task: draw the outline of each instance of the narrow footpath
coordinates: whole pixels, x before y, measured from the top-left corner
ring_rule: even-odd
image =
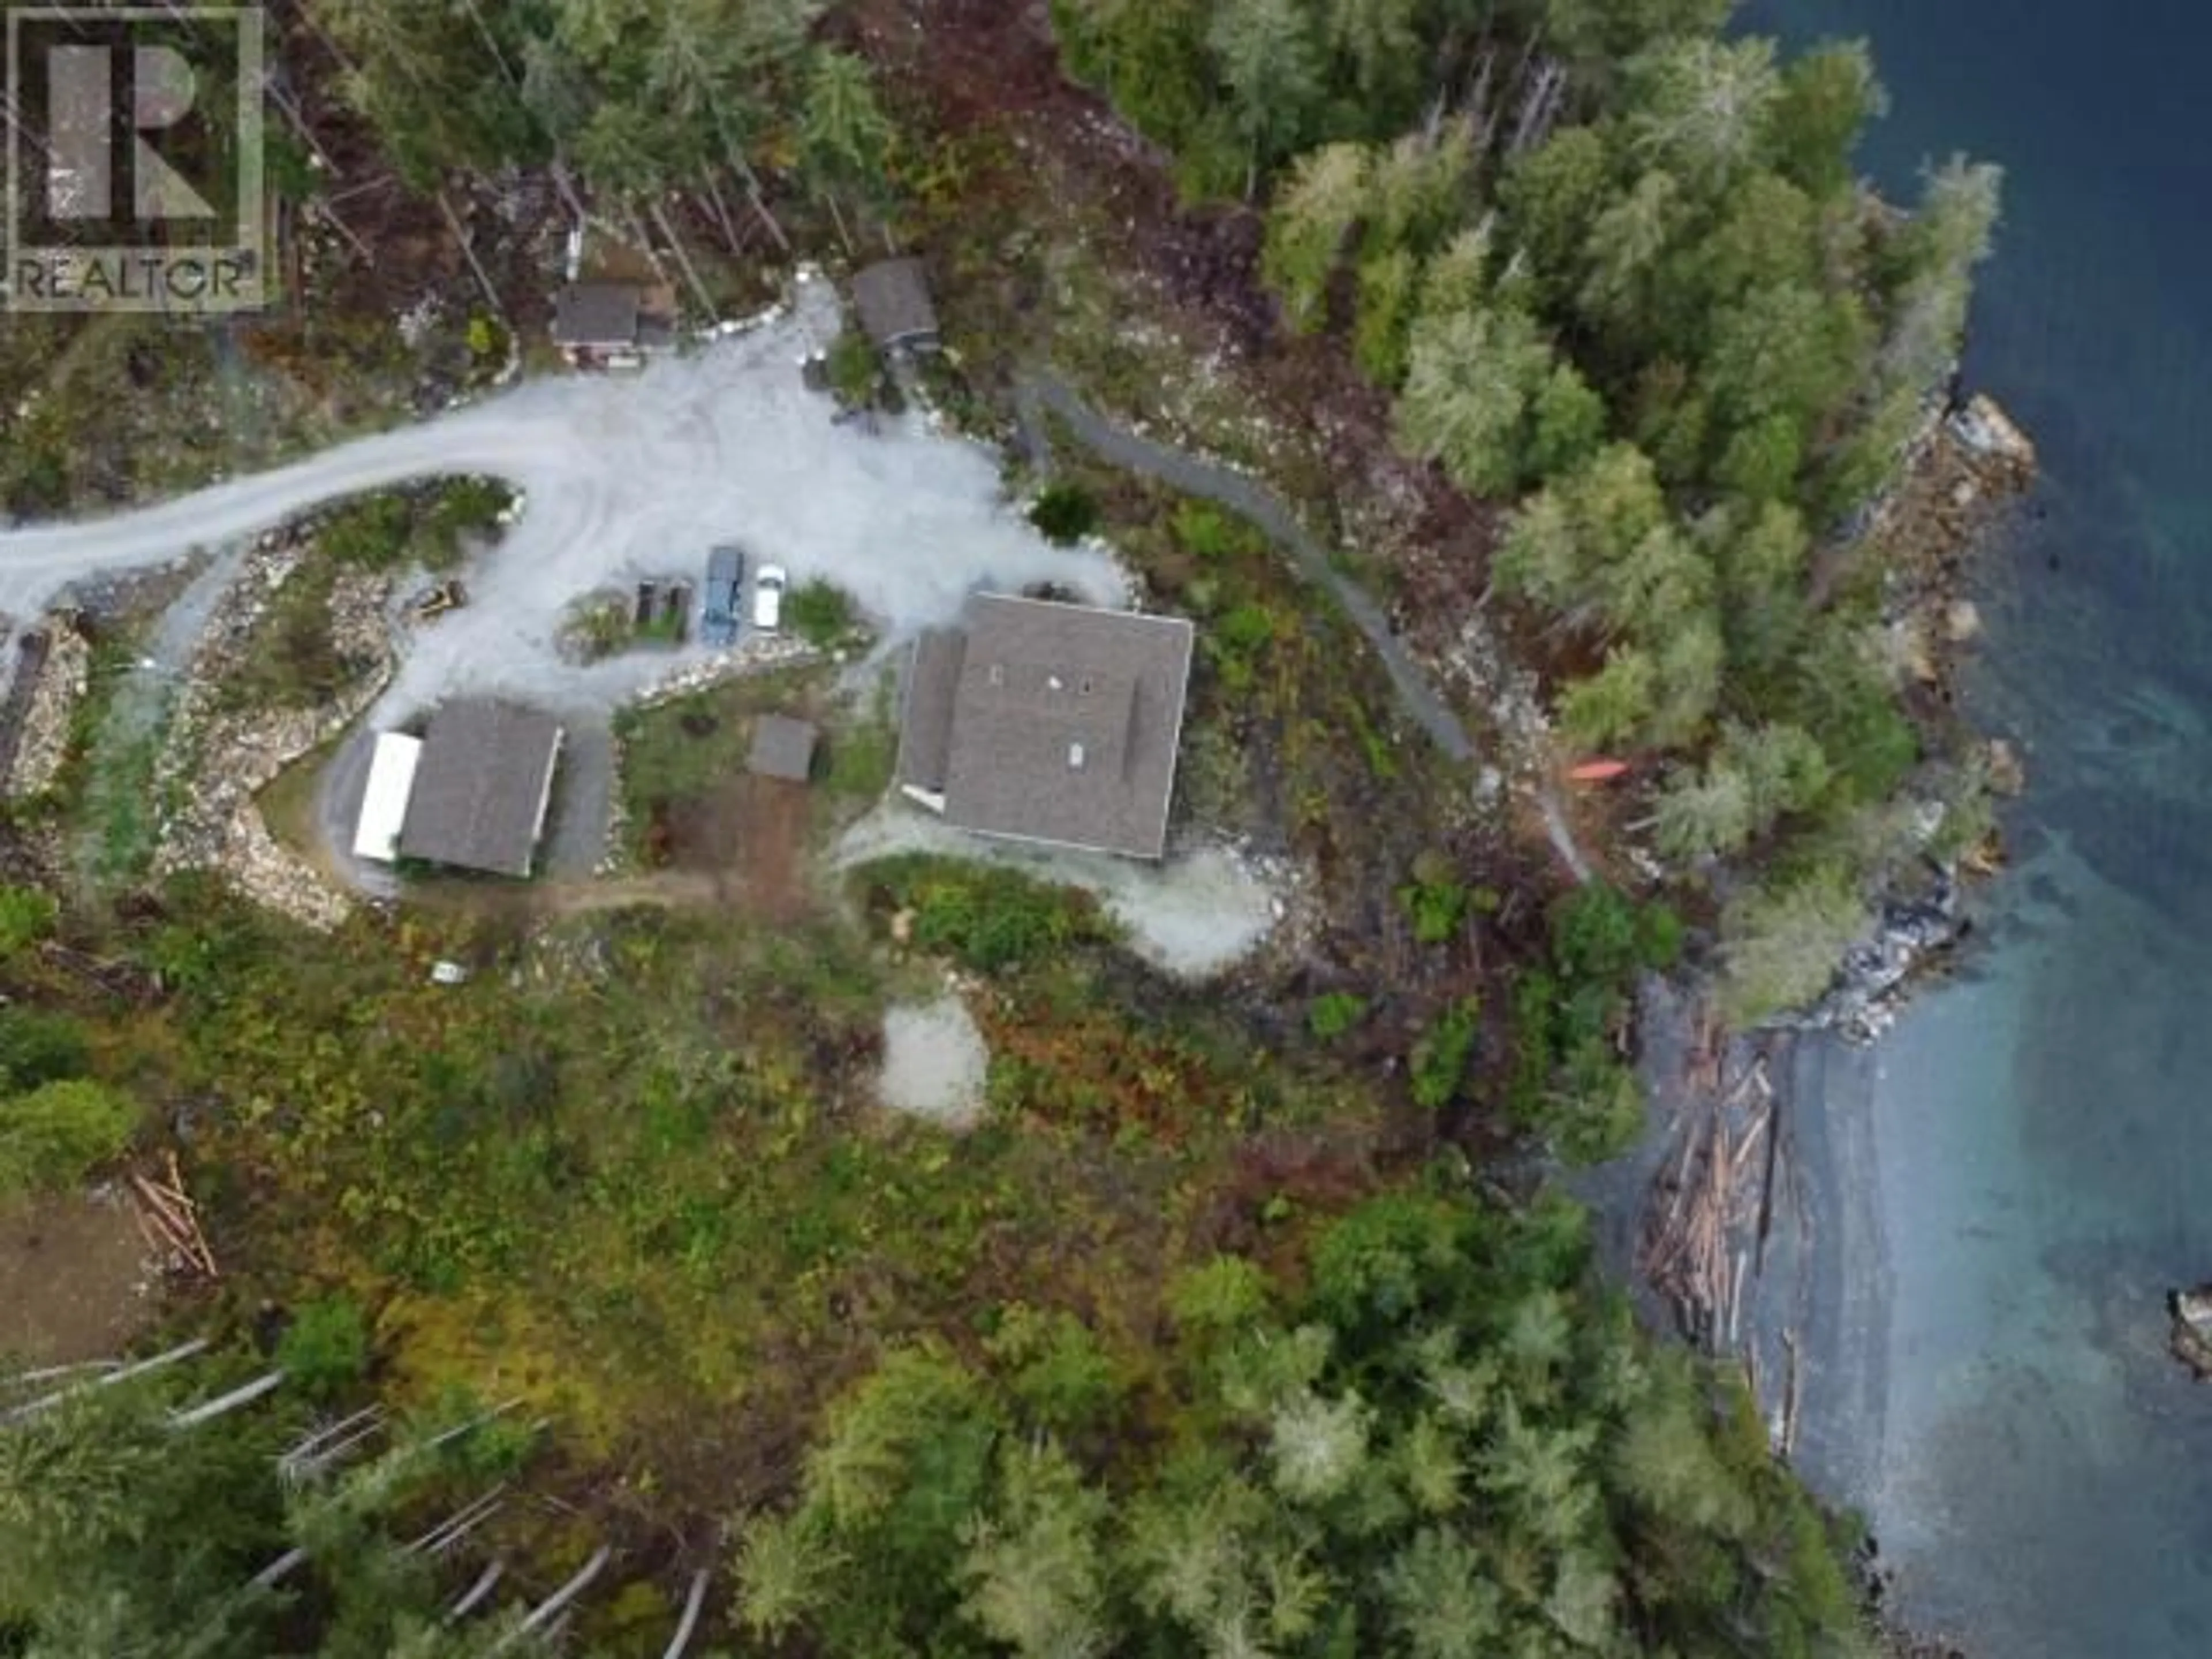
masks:
[[[1449,757],[1463,763],[1474,759],[1477,750],[1465,726],[1401,642],[1382,610],[1370,594],[1337,568],[1327,546],[1310,532],[1285,501],[1251,477],[1206,457],[1158,442],[1113,422],[1090,407],[1072,387],[1047,372],[1031,371],[1017,382],[1017,409],[1022,442],[1036,465],[1048,467],[1050,447],[1042,416],[1056,416],[1076,440],[1108,464],[1230,509],[1257,526],[1304,575],[1326,590],[1376,651],[1406,711]],[[1538,776],[1530,784],[1550,842],[1578,884],[1590,881],[1593,871],[1576,842],[1564,808],[1548,779]]]

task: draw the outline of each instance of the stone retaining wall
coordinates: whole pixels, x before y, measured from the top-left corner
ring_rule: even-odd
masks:
[[[253,648],[270,603],[307,554],[304,542],[287,538],[265,542],[251,556],[211,618],[194,655],[155,783],[158,798],[176,804],[164,815],[155,868],[158,875],[193,868],[215,871],[252,900],[311,927],[334,928],[350,914],[356,900],[309,860],[276,841],[255,799],[283,769],[342,732],[383,691],[395,667],[389,619],[390,576],[349,571],[338,576],[331,599],[332,646],[338,655],[376,665],[329,702],[310,709],[222,708],[218,692]]]
[[[65,759],[76,708],[88,690],[91,660],[90,644],[69,620],[51,615],[38,624],[49,640],[46,656],[27,702],[5,783],[6,794],[19,799],[36,795],[53,784]]]

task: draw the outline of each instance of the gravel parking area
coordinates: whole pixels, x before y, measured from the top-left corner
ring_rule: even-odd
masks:
[[[836,866],[847,868],[902,854],[918,852],[1002,863],[1044,880],[1090,890],[1127,931],[1132,949],[1158,967],[1187,978],[1201,979],[1225,970],[1256,947],[1285,913],[1285,901],[1247,861],[1220,846],[1173,852],[1158,866],[1101,854],[1056,850],[976,836],[954,828],[892,795],[845,834],[830,855]]]
[[[836,337],[840,308],[828,283],[802,281],[791,307],[739,333],[634,374],[543,379],[416,426],[340,446],[304,461],[107,520],[0,532],[0,613],[35,615],[67,584],[173,561],[195,548],[224,548],[329,500],[429,475],[483,472],[522,489],[526,509],[499,545],[477,554],[461,573],[471,602],[402,638],[398,673],[362,726],[387,728],[457,693],[504,694],[560,714],[588,743],[616,707],[672,672],[714,655],[703,647],[628,652],[583,667],[561,660],[556,641],[563,611],[576,595],[659,575],[702,575],[710,546],[734,539],[757,562],[783,563],[795,584],[822,577],[849,591],[889,643],[955,617],[969,592],[1052,582],[1109,606],[1127,602],[1126,577],[1105,554],[1050,545],[1001,499],[999,458],[981,447],[933,432],[919,418],[836,425],[830,400],[804,388],[799,362]],[[556,863],[575,863],[605,804],[587,800],[565,821],[572,842],[552,849]],[[327,802],[359,788],[343,760]],[[586,776],[594,799],[609,787]]]
[[[987,1045],[966,1006],[956,994],[926,1005],[902,1005],[887,1010],[884,1022],[884,1055],[878,1091],[885,1107],[955,1129],[970,1127],[982,1112],[989,1055]]]

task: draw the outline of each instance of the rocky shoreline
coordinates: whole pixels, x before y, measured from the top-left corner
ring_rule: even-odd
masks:
[[[1906,678],[1906,704],[1929,759],[1903,802],[1917,850],[1898,867],[1874,906],[1869,931],[1844,954],[1828,991],[1810,1006],[1753,1031],[1728,1032],[1694,986],[1675,986],[1645,1007],[1645,1077],[1662,1127],[1640,1158],[1632,1220],[1626,1229],[1637,1277],[1691,1342],[1742,1364],[1776,1455],[1795,1461],[1806,1373],[1826,1364],[1838,1277],[1852,1269],[1829,1259],[1843,1244],[1815,1231],[1834,1226],[1842,1170],[1827,1167],[1817,1126],[1799,1133],[1797,1094],[1819,1085],[1808,1040],[1825,1035],[1859,1046],[1875,1042],[1920,985],[1954,957],[1973,931],[1968,886],[2003,863],[2000,832],[1981,826],[1989,799],[2019,793],[2026,776],[2010,743],[1972,730],[1957,708],[1956,683],[1981,624],[1970,593],[1974,562],[2034,481],[2034,446],[1993,400],[1978,395],[1940,409],[1901,459],[1897,483],[1828,555],[1830,580],[1853,560],[1875,559],[1887,572],[1882,617]],[[1886,1575],[1870,1544],[1861,1563],[1865,1594],[1892,1659],[1960,1659],[1954,1646],[1889,1627],[1881,1616]],[[1964,838],[1949,818],[1963,799],[1978,814]]]
[[[1898,484],[1863,520],[1850,556],[1877,558],[1887,571],[1884,617],[1897,654],[1913,682],[1908,702],[1940,787],[1907,799],[1925,849],[1918,863],[1900,871],[1879,901],[1871,933],[1844,953],[1831,990],[1809,1008],[1778,1024],[1835,1032],[1849,1042],[1871,1042],[1893,1024],[1917,981],[1950,957],[1973,927],[1964,898],[1968,882],[2001,868],[2004,855],[2001,833],[1992,823],[1958,851],[1936,852],[1962,785],[1970,799],[2010,798],[2026,788],[2026,769],[2009,739],[1974,732],[1957,711],[1957,681],[1963,660],[1981,632],[1978,610],[1968,594],[1972,562],[2034,483],[2038,461],[2033,444],[1993,398],[1978,393],[1946,409],[1907,453]]]

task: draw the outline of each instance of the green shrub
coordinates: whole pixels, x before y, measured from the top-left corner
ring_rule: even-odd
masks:
[[[1113,1363],[1085,1323],[1066,1310],[1043,1311],[1017,1302],[1003,1310],[997,1329],[987,1341],[985,1349],[1006,1372],[1008,1387],[1034,1423],[1060,1433],[1079,1431],[1100,1422],[1112,1411],[1121,1391]]]
[[[513,507],[514,492],[498,480],[472,476],[447,480],[436,486],[421,515],[417,551],[423,562],[433,568],[446,568],[459,561],[465,535],[495,539],[502,526],[502,516]]]
[[[506,331],[495,319],[482,312],[471,315],[465,334],[466,343],[472,357],[489,362],[504,356],[507,337]]]
[[[1225,688],[1233,692],[1245,691],[1253,684],[1261,655],[1276,641],[1278,626],[1273,614],[1261,604],[1249,601],[1234,605],[1200,636]]]
[[[783,614],[791,629],[809,644],[825,651],[845,642],[854,627],[854,607],[849,593],[825,579],[813,578],[792,590],[786,598]]]
[[[1096,499],[1080,485],[1057,482],[1044,486],[1028,511],[1030,523],[1054,544],[1067,545],[1079,542],[1096,530],[1101,514]]]
[[[314,532],[316,546],[336,564],[386,571],[416,560],[433,569],[448,568],[460,558],[465,535],[493,536],[515,499],[511,489],[497,479],[470,475],[448,477],[419,489],[380,491],[344,501],[326,514]]]
[[[276,1358],[291,1382],[311,1397],[326,1398],[365,1376],[372,1352],[368,1321],[358,1303],[341,1294],[302,1304],[279,1343]]]
[[[1411,922],[1416,940],[1427,945],[1446,942],[1459,932],[1469,908],[1471,896],[1468,890],[1453,880],[1416,880],[1399,887],[1396,896],[1401,906]]]
[[[829,386],[842,403],[850,408],[865,408],[874,403],[882,369],[878,354],[865,333],[855,328],[848,328],[839,333],[827,352],[826,369]]]
[[[1365,1018],[1370,1008],[1366,999],[1351,992],[1335,991],[1315,998],[1308,1006],[1307,1022],[1312,1036],[1322,1041],[1330,1041],[1348,1032]]]
[[[1617,1156],[1633,1142],[1643,1123],[1643,1097],[1635,1073],[1620,1054],[1620,1036],[1631,1009],[1631,994],[1638,971],[1663,969],[1678,959],[1683,926],[1674,911],[1662,904],[1639,906],[1613,888],[1592,882],[1564,896],[1551,911],[1550,964],[1522,974],[1515,985],[1513,1000],[1515,1057],[1507,1094],[1507,1109],[1517,1124],[1548,1137],[1563,1158],[1583,1164]]]
[[[920,948],[949,956],[979,972],[998,973],[1075,946],[1110,941],[1117,933],[1088,894],[1043,884],[1015,871],[916,855],[873,866],[866,876],[878,894],[894,907],[911,912],[911,941]]]
[[[574,662],[587,664],[603,659],[630,645],[635,638],[632,607],[626,595],[605,592],[596,592],[579,596],[565,607],[556,629],[556,646],[563,656]]]
[[[1644,1115],[1644,1091],[1633,1068],[1622,1060],[1609,1036],[1602,1034],[1583,1038],[1568,1051],[1559,1069],[1557,1085],[1539,1116],[1539,1125],[1548,1132],[1561,1156],[1577,1164],[1600,1162],[1621,1155],[1635,1144],[1643,1128]]]
[[[338,506],[329,513],[314,535],[318,547],[331,559],[339,563],[374,570],[391,569],[404,562],[411,544],[415,515],[405,496],[387,492],[362,496]]]
[[[0,1102],[0,1196],[64,1188],[82,1180],[94,1168],[123,1152],[139,1123],[140,1108],[133,1097],[99,1082],[81,1079],[55,1079]]]
[[[38,889],[0,884],[0,961],[10,960],[36,944],[52,936],[58,919],[58,907],[52,896]]]
[[[1186,500],[1176,506],[1170,520],[1170,531],[1178,545],[1197,558],[1212,562],[1265,550],[1266,542],[1251,526],[1206,502]]]
[[[0,1007],[0,1091],[21,1091],[58,1079],[82,1075],[89,1059],[88,1046],[83,1024],[71,1017],[19,1006]]]
[[[1612,886],[1594,881],[1576,888],[1558,902],[1551,915],[1551,944],[1554,962],[1570,982],[1629,987],[1639,968],[1662,971],[1678,958],[1681,943],[1680,919],[1663,904],[1640,907]]]
[[[1446,1106],[1456,1097],[1462,1083],[1479,1031],[1480,1003],[1469,997],[1454,1005],[1433,1023],[1417,1042],[1412,1058],[1411,1085],[1413,1100],[1425,1109],[1436,1110]]]

